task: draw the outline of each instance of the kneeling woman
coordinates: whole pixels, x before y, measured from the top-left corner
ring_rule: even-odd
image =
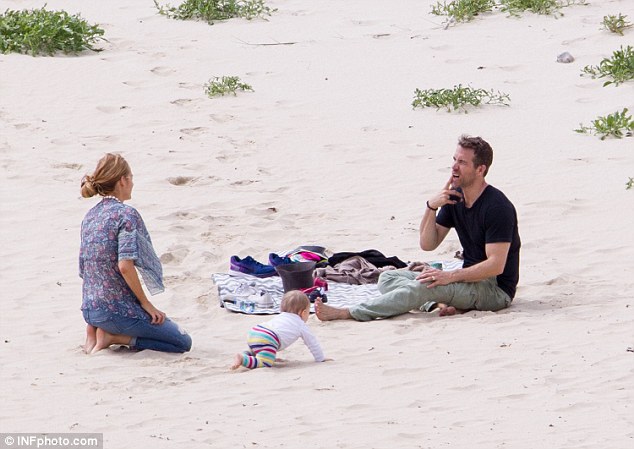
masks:
[[[133,175],[127,162],[120,155],[106,154],[99,162],[93,174],[84,177],[81,186],[81,195],[87,198],[98,194],[104,198],[86,214],[81,226],[81,243],[79,261],[79,274],[83,281],[83,299],[81,308],[87,325],[85,353],[94,353],[113,344],[126,345],[136,350],[148,349],[166,352],[182,353],[191,350],[191,337],[148,300],[142,287],[137,271],[141,274],[149,293],[154,294],[163,292],[162,266],[153,248],[149,234],[139,213],[132,207],[123,203],[131,198]]]

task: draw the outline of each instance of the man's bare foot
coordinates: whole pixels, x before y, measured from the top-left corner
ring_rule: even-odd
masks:
[[[452,306],[448,306],[444,304],[440,304],[438,305],[439,309],[439,316],[451,316],[456,314],[457,312],[456,308]]]
[[[350,314],[349,309],[345,308],[336,308],[331,306],[325,305],[319,298],[315,300],[315,312],[318,319],[322,321],[341,320],[348,319],[352,319],[352,316]]]
[[[105,331],[100,328],[97,328],[96,333],[96,342],[93,348],[90,353],[93,354],[114,344],[129,345],[131,338],[130,336],[111,334]]]
[[[97,328],[89,324],[87,324],[86,331],[86,339],[84,347],[84,353],[89,354],[90,354],[96,344],[96,334]]]
[[[242,354],[236,354],[234,357],[234,361],[230,368],[233,370],[237,369],[241,366],[242,366],[243,357]]]

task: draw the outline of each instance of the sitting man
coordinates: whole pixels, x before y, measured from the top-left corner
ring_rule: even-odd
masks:
[[[428,302],[437,302],[449,315],[457,309],[470,310],[496,311],[508,307],[513,300],[519,278],[519,254],[521,245],[518,230],[517,214],[513,205],[501,191],[486,183],[485,177],[492,162],[493,154],[491,146],[480,137],[461,136],[454,157],[451,176],[444,189],[426,203],[426,209],[420,225],[420,247],[426,251],[435,250],[448,234],[450,228],[454,227],[463,248],[464,263],[463,268],[453,271],[444,271],[432,268],[424,269],[421,273],[401,270],[388,271],[381,274],[378,285],[381,296],[349,308],[336,308],[316,301],[316,316],[323,321],[345,319],[364,321],[395,316],[420,308]]]

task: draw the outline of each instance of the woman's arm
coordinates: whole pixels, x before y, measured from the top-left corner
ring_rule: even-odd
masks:
[[[166,315],[155,307],[148,299],[143,289],[136,269],[134,265],[134,260],[120,260],[118,263],[118,267],[125,281],[139,301],[142,307],[151,317],[151,324],[161,324],[164,322]]]

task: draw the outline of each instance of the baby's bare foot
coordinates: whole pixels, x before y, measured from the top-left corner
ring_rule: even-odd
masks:
[[[234,357],[234,361],[230,368],[232,369],[230,370],[234,370],[242,366],[242,362],[243,358],[241,354],[236,354]]]

